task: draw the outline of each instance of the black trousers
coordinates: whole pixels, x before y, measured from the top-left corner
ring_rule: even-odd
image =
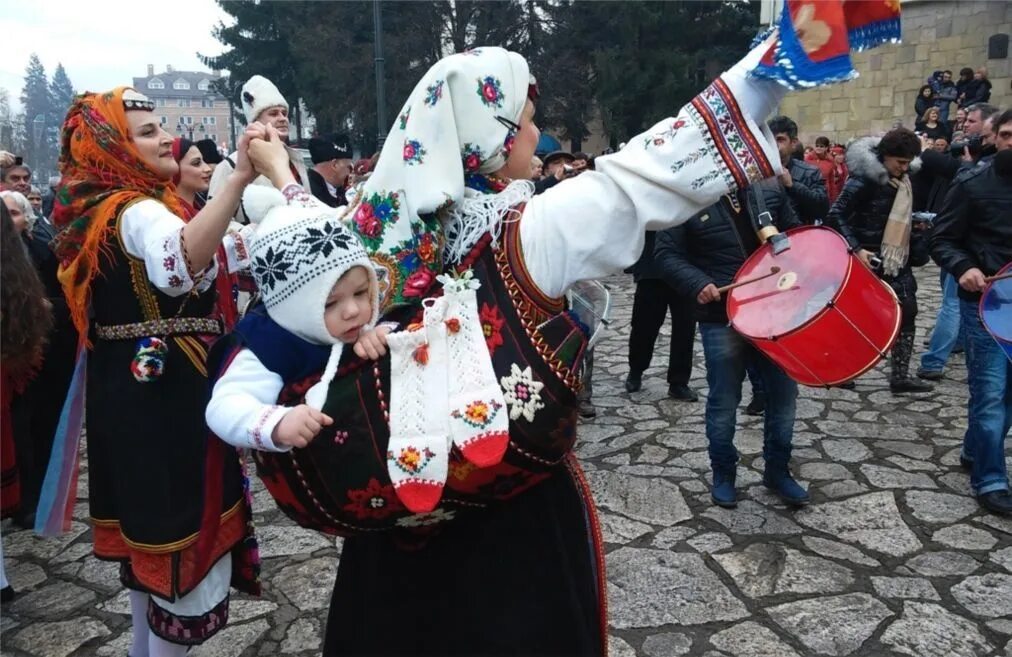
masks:
[[[667,314],[670,310],[672,324],[667,379],[668,385],[688,385],[692,370],[693,346],[696,327],[693,301],[680,295],[662,280],[646,279],[637,283],[634,298],[629,345],[629,367],[631,373],[643,373],[650,365],[656,341]]]

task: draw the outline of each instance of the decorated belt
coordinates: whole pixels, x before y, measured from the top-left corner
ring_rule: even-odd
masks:
[[[185,318],[161,319],[135,323],[105,326],[96,325],[95,330],[97,337],[104,340],[116,340],[135,339],[153,336],[164,336],[188,334],[211,334],[218,335],[223,333],[223,326],[219,320],[207,318]]]

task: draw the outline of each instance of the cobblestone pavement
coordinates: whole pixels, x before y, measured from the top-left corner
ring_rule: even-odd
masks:
[[[953,356],[949,375],[931,396],[894,396],[887,390],[883,364],[859,380],[856,391],[804,389],[799,399],[794,470],[812,491],[813,505],[800,512],[789,511],[761,488],[761,420],[742,415],[736,442],[743,456],[738,475],[741,502],[737,510],[719,510],[709,502],[702,401],[690,405],[667,400],[663,371],[657,366],[644,378],[644,390],[630,397],[622,390],[633,285],[627,277],[609,280],[616,302],[614,330],[598,347],[595,380],[599,417],[581,427],[579,448],[600,507],[607,552],[612,656],[794,657],[798,655],[955,657],[1012,655],[1012,521],[984,514],[969,496],[968,477],[958,466],[958,450],[966,422],[963,356]],[[17,598],[1,615],[4,655],[124,657],[129,643],[128,602],[116,582],[116,567],[91,558],[84,499],[79,501],[73,533],[59,540],[42,540],[4,526],[4,552]],[[261,489],[255,497],[266,592],[262,599],[234,598],[229,627],[191,654],[195,657],[316,656],[339,551],[327,537],[292,526]],[[939,298],[936,269],[922,269],[918,345],[934,318]],[[693,386],[705,391],[701,348],[697,345]],[[661,339],[654,363],[666,363],[666,338]]]

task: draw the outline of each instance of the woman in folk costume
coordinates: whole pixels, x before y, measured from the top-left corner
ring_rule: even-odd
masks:
[[[565,309],[564,293],[574,283],[620,271],[640,255],[644,233],[684,220],[732,189],[776,174],[776,148],[761,126],[782,93],[774,82],[746,82],[747,60],[729,71],[676,117],[663,120],[621,152],[597,159],[597,168],[536,197],[527,178],[539,133],[533,121],[537,94],[526,61],[518,54],[491,46],[444,58],[423,77],[399,114],[376,168],[346,215],[381,271],[386,313],[405,329],[388,335],[391,358],[365,363],[346,350],[322,410],[335,420],[305,449],[282,454],[257,452],[261,476],[283,509],[304,525],[347,535],[329,615],[324,655],[463,654],[594,655],[604,652],[605,634],[603,565],[600,538],[587,486],[571,452],[575,434],[579,364],[587,343],[586,329]],[[253,141],[250,157],[278,188],[297,190],[279,143]],[[279,403],[307,390],[309,381],[282,391]],[[378,629],[395,622],[397,633]]]
[[[96,557],[121,563],[120,580],[130,591],[134,635],[129,655],[159,657],[185,654],[188,645],[202,643],[227,622],[230,584],[251,592],[258,591],[255,547],[238,455],[231,447],[209,437],[202,417],[207,398],[206,356],[209,343],[223,331],[215,309],[216,279],[227,267],[215,257],[244,187],[255,175],[245,155],[246,136],[242,140],[236,173],[221,193],[191,217],[171,183],[179,168],[172,154],[172,137],[161,129],[153,112],[154,103],[130,88],[78,95],[64,122],[60,167],[62,176],[53,219],[61,231],[54,249],[61,263],[59,274],[73,319],[82,337],[75,374],[46,483],[37,528],[42,533],[57,532],[73,464],[86,380],[89,499]],[[242,250],[238,238],[227,239],[229,250]],[[229,263],[245,264],[234,253]]]
[[[588,488],[573,455],[580,363],[587,346],[587,329],[566,309],[564,294],[573,284],[622,270],[638,258],[646,232],[677,224],[734,190],[777,174],[780,159],[764,122],[784,91],[777,83],[745,79],[768,49],[762,46],[722,76],[672,118],[664,119],[616,154],[596,159],[597,168],[535,197],[527,177],[539,134],[533,120],[537,95],[526,61],[518,54],[490,46],[447,57],[432,67],[417,85],[396,120],[375,170],[346,213],[381,272],[386,315],[402,328],[386,336],[391,357],[362,362],[346,350],[331,380],[321,410],[334,420],[306,447],[283,454],[256,452],[260,475],[282,509],[304,526],[346,536],[328,618],[324,655],[601,655],[606,649],[605,584],[600,534]],[[278,189],[296,189],[279,143],[253,141],[249,156]],[[281,391],[279,404],[299,399],[321,378],[319,373]]]
[[[173,179],[186,222],[192,219],[205,204],[213,167],[204,160],[204,153],[196,144],[185,138],[175,138],[172,144],[172,156],[180,167]],[[230,254],[243,260],[247,258],[245,249],[253,234],[253,228],[249,226],[239,227],[233,224],[217,252],[217,262],[228,264],[227,272],[220,272],[215,281],[217,292],[217,310],[224,324],[225,332],[231,331],[238,320],[238,303],[239,281],[237,271],[242,268],[235,258],[229,259]]]

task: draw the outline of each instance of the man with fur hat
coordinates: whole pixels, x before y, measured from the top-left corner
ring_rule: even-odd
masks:
[[[248,125],[257,121],[264,124],[273,126],[283,141],[288,143],[290,127],[288,116],[289,104],[271,81],[261,75],[253,75],[243,87],[240,96],[241,105]],[[231,153],[214,169],[207,196],[212,199],[224,186],[226,181],[235,168],[236,153]],[[297,182],[306,189],[308,185],[308,175],[300,154],[290,146],[286,146],[289,156],[289,165]],[[245,224],[249,222],[241,203],[235,215],[236,221]],[[270,181],[263,176],[258,176],[251,184],[271,187]]]
[[[352,170],[352,149],[347,137],[337,134],[315,137],[310,140],[308,147],[314,167],[308,171],[308,178],[311,194],[330,207],[346,206],[345,188]]]

